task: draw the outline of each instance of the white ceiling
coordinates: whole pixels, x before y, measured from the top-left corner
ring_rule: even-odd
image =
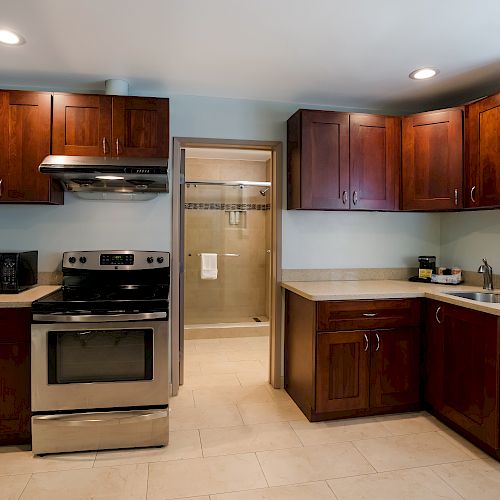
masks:
[[[158,95],[190,94],[196,95],[286,101],[361,109],[410,110],[454,103],[500,89],[500,0],[98,0],[0,0],[0,26],[15,29],[27,39],[27,44],[18,48],[0,47],[0,86],[60,89],[100,90],[106,78],[122,78],[130,81],[131,93]],[[413,69],[429,65],[439,68],[441,72],[435,80],[415,82],[407,77]]]

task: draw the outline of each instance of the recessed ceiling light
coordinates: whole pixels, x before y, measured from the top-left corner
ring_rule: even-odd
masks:
[[[0,29],[0,43],[5,45],[12,46],[21,45],[25,43],[25,39],[21,36],[10,30],[4,29]]]
[[[421,68],[410,73],[409,77],[412,79],[419,80],[427,79],[431,78],[435,76],[439,73],[439,70],[432,68]]]
[[[96,176],[96,179],[103,180],[124,180],[124,177],[120,176],[108,175],[104,175],[100,176]]]

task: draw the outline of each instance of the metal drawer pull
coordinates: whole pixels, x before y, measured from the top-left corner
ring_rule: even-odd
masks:
[[[365,346],[364,351],[366,352],[368,350],[369,346],[369,340],[367,335],[365,332],[364,336],[365,342]]]
[[[456,207],[458,204],[458,190],[459,189],[455,188],[454,193],[454,201]]]
[[[474,195],[476,188],[475,184],[471,189],[470,192],[470,197],[472,202],[475,203],[476,203],[476,198],[475,200]]]
[[[103,137],[102,142],[103,154],[106,155],[106,139],[107,138]]]
[[[84,426],[96,424],[116,423],[116,421],[127,423],[131,423],[135,421],[146,421],[159,419],[168,417],[168,410],[153,413],[124,415],[109,418],[98,418],[104,414],[100,413],[86,413],[85,415],[89,417],[88,419],[75,419],[66,415],[59,415],[39,416],[33,418],[38,423],[56,423],[71,426]]]
[[[377,341],[376,351],[379,351],[380,347],[380,338],[378,334],[377,333],[375,334]]]
[[[3,179],[0,179],[0,198],[2,197],[3,191]]]
[[[347,202],[347,192],[344,190],[342,194],[342,203],[345,205]]]
[[[358,195],[357,191],[354,191],[353,194],[353,204],[356,205],[358,201]]]
[[[441,306],[438,306],[436,310],[435,315],[436,320],[440,325],[442,322],[443,321],[439,319],[439,316],[438,316],[441,309]]]
[[[120,154],[120,145],[119,138],[116,138],[116,155],[119,156]]]
[[[377,313],[363,313],[362,312],[363,316],[368,317],[373,317],[377,316]]]

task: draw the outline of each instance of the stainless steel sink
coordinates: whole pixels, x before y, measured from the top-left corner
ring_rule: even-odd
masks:
[[[484,292],[485,293],[479,292],[450,292],[452,293],[447,292],[448,295],[464,298],[477,301],[491,303],[500,303],[500,293]]]

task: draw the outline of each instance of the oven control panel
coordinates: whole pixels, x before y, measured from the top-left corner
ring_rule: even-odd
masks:
[[[63,269],[86,270],[139,270],[170,267],[170,255],[168,252],[154,251],[132,251],[119,250],[115,251],[88,251],[66,252],[63,255]]]

